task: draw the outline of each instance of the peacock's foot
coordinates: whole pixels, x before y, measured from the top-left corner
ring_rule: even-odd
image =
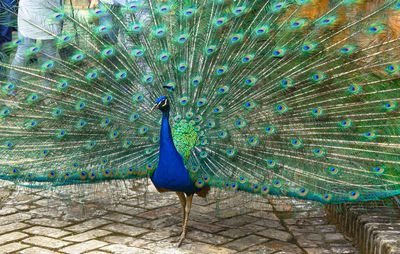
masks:
[[[177,242],[177,247],[180,247],[181,246],[183,241],[184,241],[185,237],[185,236],[183,233],[179,238]]]

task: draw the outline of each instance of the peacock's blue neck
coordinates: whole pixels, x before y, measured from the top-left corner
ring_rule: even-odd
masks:
[[[167,111],[163,111],[162,121],[160,135],[160,145],[159,160],[157,168],[154,173],[151,179],[156,187],[174,191],[180,191],[189,194],[196,192],[197,190],[194,185],[184,164],[184,161],[182,157],[178,152],[174,144],[171,129],[169,122],[169,110]]]
[[[162,112],[162,122],[160,134],[160,160],[164,159],[164,157],[167,153],[174,152],[178,154],[178,153],[173,142],[172,134],[171,129],[169,122],[169,110],[167,110]]]

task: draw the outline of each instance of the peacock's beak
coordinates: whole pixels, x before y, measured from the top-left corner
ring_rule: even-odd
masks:
[[[152,107],[151,112],[155,111],[154,110],[159,108],[161,104],[161,102],[160,102],[158,103],[157,103]]]
[[[152,112],[156,109],[158,109],[159,105],[160,104],[156,104],[152,107],[151,112]]]

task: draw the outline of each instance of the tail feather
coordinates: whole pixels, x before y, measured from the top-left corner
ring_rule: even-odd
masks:
[[[104,5],[88,14],[92,20],[109,15],[113,24],[98,23],[64,12],[65,32],[54,37],[58,49],[70,53],[61,57],[50,56],[50,61],[33,67],[14,66],[4,63],[0,65],[24,74],[12,84],[1,80],[0,115],[1,143],[0,178],[28,183],[43,182],[58,185],[150,177],[158,162],[160,116],[150,110],[156,98],[166,93],[171,103],[171,124],[193,126],[193,132],[174,133],[175,144],[182,155],[193,180],[198,187],[210,186],[262,194],[282,195],[334,203],[379,199],[399,193],[398,154],[400,139],[398,128],[399,74],[398,2],[345,0],[247,1],[236,3],[221,1],[169,1],[161,3],[150,0],[141,5],[135,2],[119,9]],[[118,42],[109,37],[111,31],[117,31]],[[18,47],[20,43],[18,38],[10,47]],[[51,82],[50,88],[44,85],[43,80]]]

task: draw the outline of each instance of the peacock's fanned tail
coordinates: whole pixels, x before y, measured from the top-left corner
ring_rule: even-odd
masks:
[[[22,78],[14,83],[2,82],[0,102],[0,178],[32,185],[38,182],[60,185],[149,177],[157,164],[159,149],[160,112],[149,112],[157,98],[166,92],[170,102],[175,145],[186,160],[187,167],[197,187],[208,185],[234,191],[241,190],[263,195],[272,194],[315,200],[326,203],[375,200],[400,193],[400,132],[399,125],[400,81],[400,2],[387,0],[374,1],[352,0],[272,0],[232,1],[214,0],[156,1],[150,0],[143,3],[135,1],[119,9],[103,6],[90,12],[92,22],[67,12],[56,12],[50,19],[64,19],[64,33],[54,36],[61,55],[36,67],[18,67],[0,63],[4,67],[22,72]],[[120,34],[118,44],[106,39],[113,26],[99,23],[97,18],[110,14]],[[26,54],[34,55],[41,50],[34,45]],[[52,83],[49,89],[42,85],[43,78]],[[10,46],[16,47],[22,42],[18,38]]]

